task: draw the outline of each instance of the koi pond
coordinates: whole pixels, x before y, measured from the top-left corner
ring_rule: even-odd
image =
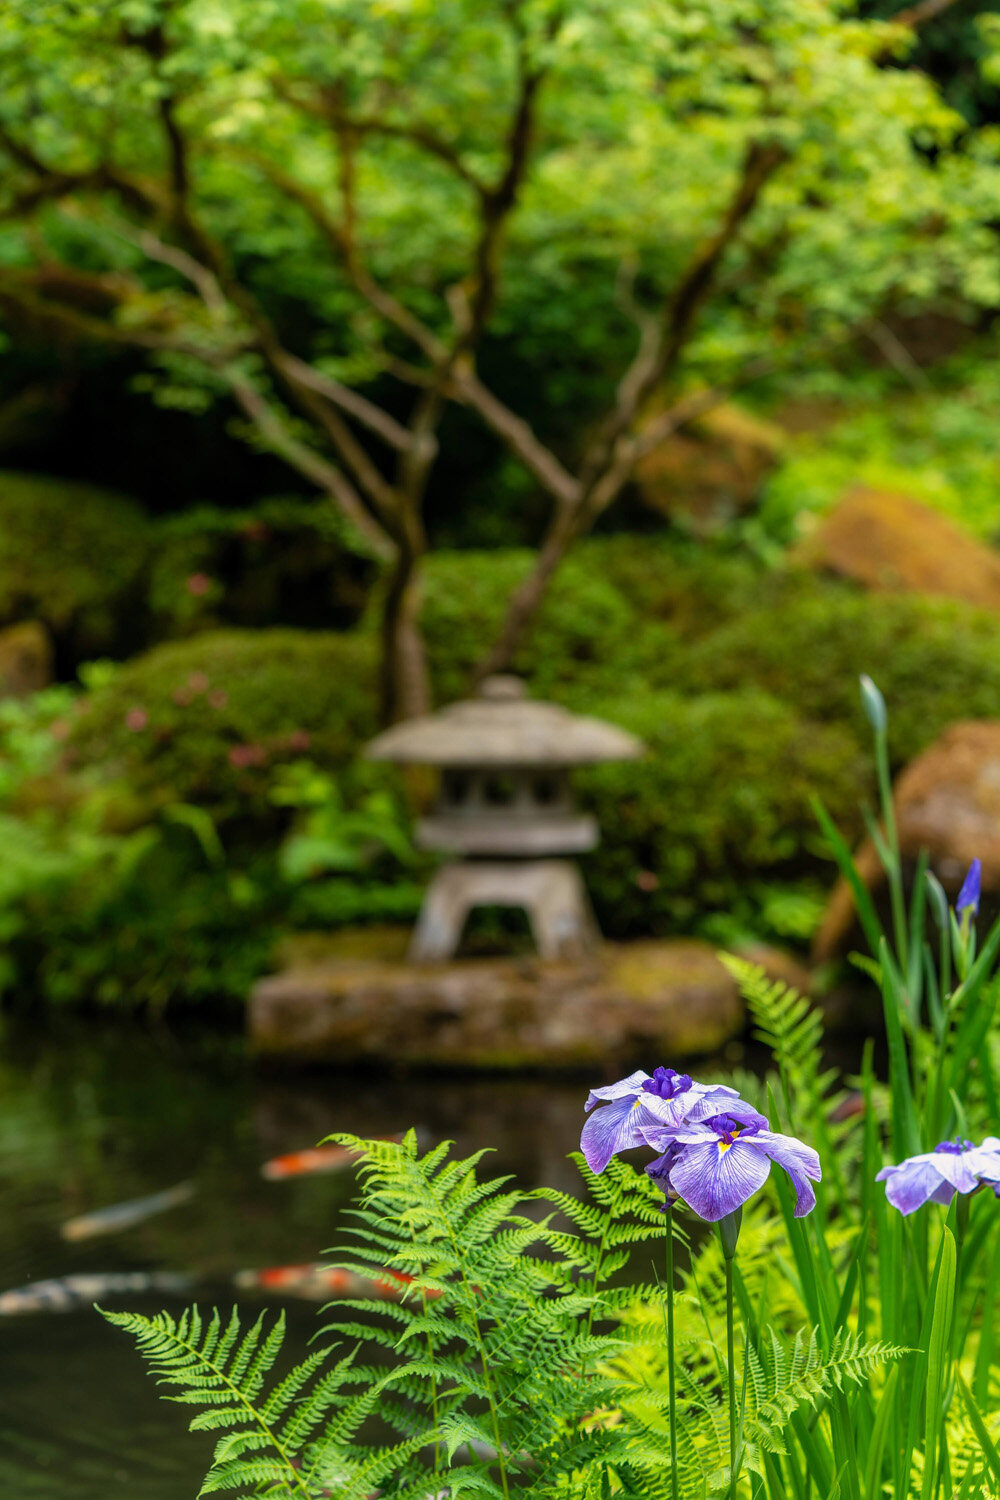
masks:
[[[160,1400],[130,1340],[103,1322],[90,1302],[151,1312],[197,1300],[204,1306],[284,1306],[289,1316],[288,1348],[299,1358],[318,1326],[318,1302],[234,1287],[236,1274],[315,1261],[338,1240],[338,1219],[354,1191],[351,1170],[265,1179],[260,1172],[265,1160],[312,1147],[334,1129],[389,1135],[414,1125],[429,1144],[447,1136],[464,1153],[492,1144],[498,1172],[511,1172],[526,1186],[544,1182],[573,1189],[576,1179],[565,1154],[578,1146],[586,1084],[580,1081],[337,1073],[264,1073],[248,1061],[238,1036],[56,1022],[46,1030],[5,1025],[0,1040],[0,1309],[18,1300],[1,1294],[45,1280],[59,1279],[64,1309],[0,1313],[0,1494],[29,1500],[193,1500],[209,1459],[212,1438],[186,1433],[187,1412]],[[61,1227],[105,1208],[177,1189],[155,1213],[131,1223],[85,1222],[67,1239]],[[190,1278],[184,1295],[135,1291],[95,1293],[93,1277]]]

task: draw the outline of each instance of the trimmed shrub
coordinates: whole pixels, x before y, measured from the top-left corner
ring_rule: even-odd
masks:
[[[869,737],[858,695],[858,675],[865,672],[875,680],[890,706],[890,747],[895,765],[905,764],[957,719],[1000,716],[1000,618],[968,605],[913,595],[861,594],[848,586],[816,581],[812,589],[771,608],[751,611],[714,632],[685,652],[676,682],[680,690],[694,693],[733,689],[751,683],[789,703],[810,720],[843,723],[866,745]]]
[[[149,598],[156,633],[166,636],[189,634],[227,624],[242,627],[283,625],[313,629],[345,629],[355,624],[363,611],[378,566],[330,502],[277,497],[240,512],[200,506],[158,523],[156,553],[150,572]]]
[[[57,478],[0,472],[0,624],[29,617],[43,620],[55,639],[61,666],[72,666],[94,655],[123,653],[134,636],[134,621],[143,612],[142,577],[152,543],[151,525],[136,504],[116,493]]]
[[[748,552],[727,550],[667,534],[644,536],[617,534],[589,539],[581,544],[576,555],[579,562],[613,585],[628,602],[633,615],[644,621],[665,621],[685,640],[698,637],[761,603],[762,598],[782,595],[796,576],[767,568]]]
[[[671,629],[637,611],[629,600],[602,571],[587,548],[571,555],[557,574],[541,610],[513,665],[538,697],[557,696],[569,686],[595,693],[615,691],[631,680],[641,692],[644,668],[673,654],[676,640]],[[423,616],[436,697],[440,703],[467,695],[473,668],[498,635],[509,598],[534,563],[535,553],[525,548],[488,551],[439,552],[428,557]]]
[[[73,726],[68,746],[78,765],[101,768],[104,777],[124,777],[143,799],[201,803],[224,815],[264,796],[274,764],[305,754],[319,765],[342,765],[375,730],[375,643],[363,635],[277,630],[217,631],[160,645],[127,663],[85,701],[86,710]]]
[[[871,770],[851,732],[838,725],[812,723],[762,691],[750,689],[686,699],[667,692],[609,698],[594,706],[601,715],[641,736],[650,751],[643,761],[600,766],[577,775],[580,796],[599,818],[603,844],[586,859],[586,876],[604,932],[614,937],[689,928],[708,912],[726,909],[738,900],[745,881],[766,871],[792,877],[816,867],[816,825],[809,798],[817,792],[838,822],[853,823],[858,801],[867,790]]]

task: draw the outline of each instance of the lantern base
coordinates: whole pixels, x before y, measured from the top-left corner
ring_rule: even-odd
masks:
[[[441,961],[454,957],[470,910],[484,906],[510,906],[525,910],[540,956],[544,959],[579,959],[595,951],[600,937],[580,873],[572,861],[548,859],[516,861],[459,861],[440,868],[427,890],[409,949],[409,961],[416,963]]]

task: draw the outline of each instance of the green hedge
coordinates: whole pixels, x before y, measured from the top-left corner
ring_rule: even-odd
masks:
[[[229,813],[265,790],[274,764],[305,754],[320,765],[342,765],[375,730],[375,642],[364,635],[277,630],[217,631],[160,645],[128,662],[85,700],[86,710],[73,725],[68,747],[78,766],[99,768],[105,777],[124,777],[139,796],[199,803]]]
[[[811,590],[769,608],[749,611],[689,648],[673,681],[686,693],[713,692],[753,684],[796,707],[806,718],[848,726],[861,743],[868,744],[868,730],[859,704],[858,675],[865,672],[877,682],[890,709],[890,749],[897,766],[909,761],[956,719],[1000,716],[1000,618],[967,605],[913,595],[863,594],[845,585],[815,581]]]
[[[525,677],[538,697],[563,695],[569,687],[590,693],[609,692],[631,680],[639,691],[650,663],[663,661],[676,650],[676,636],[669,626],[639,613],[625,593],[609,578],[590,548],[580,548],[559,570],[536,620],[516,658],[514,668]],[[536,559],[529,549],[502,549],[493,551],[438,552],[429,557],[426,570],[423,619],[437,700],[448,701],[468,693],[473,668],[499,634],[508,600]]]
[[[277,497],[261,501],[251,510],[226,510],[202,505],[158,522],[156,551],[150,568],[149,599],[154,631],[162,638],[190,634],[225,625],[256,628],[279,625],[340,630],[354,625],[363,612],[378,566],[330,501]]]
[[[88,658],[127,649],[145,610],[142,576],[152,547],[152,528],[142,511],[128,499],[115,493],[57,478],[2,472],[0,476],[0,623],[27,618],[40,618],[54,634],[62,660],[74,665]]]
[[[771,872],[796,876],[815,866],[816,828],[809,797],[818,792],[836,820],[852,823],[871,774],[865,755],[847,727],[804,720],[793,708],[753,688],[686,699],[667,692],[607,699],[595,706],[602,715],[640,735],[650,751],[643,761],[602,766],[578,774],[581,799],[597,814],[603,843],[587,860],[587,878],[603,929],[611,937],[671,931],[736,904],[746,880]]]

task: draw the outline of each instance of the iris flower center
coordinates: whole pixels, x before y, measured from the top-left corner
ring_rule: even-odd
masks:
[[[942,1153],[959,1155],[973,1148],[973,1141],[957,1137],[953,1140],[945,1141],[938,1144],[934,1149],[934,1153]]]
[[[693,1081],[689,1075],[678,1073],[671,1068],[658,1067],[651,1078],[644,1081],[642,1085],[643,1090],[665,1100],[669,1100],[691,1089]]]
[[[757,1125],[749,1125],[727,1114],[720,1114],[704,1122],[704,1127],[713,1131],[718,1137],[719,1153],[723,1154],[730,1149],[740,1135],[745,1134],[753,1135],[761,1128]]]

